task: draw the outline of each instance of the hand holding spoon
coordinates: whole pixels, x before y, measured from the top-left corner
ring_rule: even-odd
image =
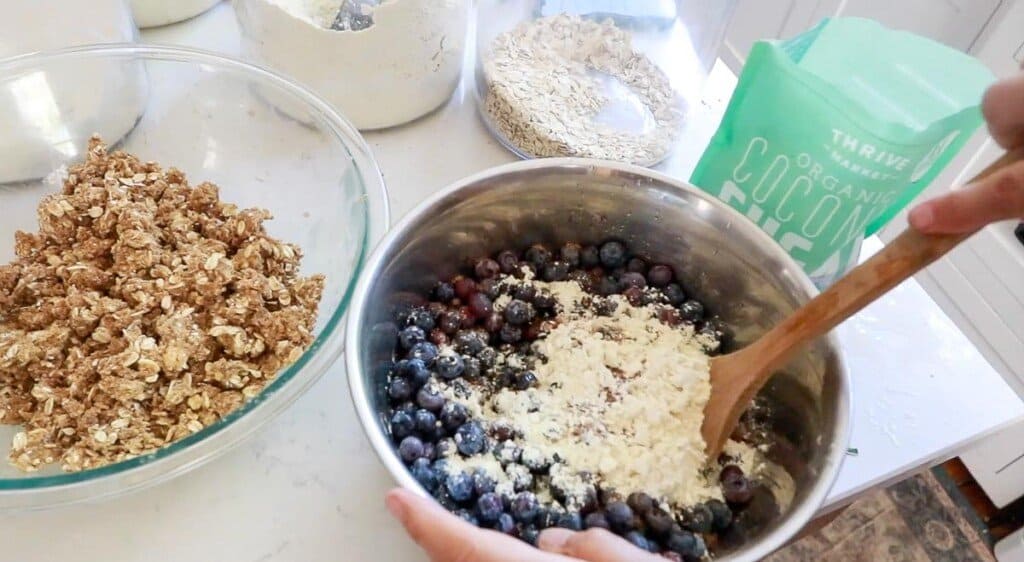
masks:
[[[909,228],[874,256],[854,269],[758,339],[740,350],[711,359],[711,397],[706,405],[702,432],[710,459],[716,459],[725,443],[753,398],[777,370],[783,366],[808,344],[829,331],[902,282],[941,257],[975,233],[935,235],[926,235]],[[968,183],[975,183],[1024,158],[1024,147],[1007,153]]]

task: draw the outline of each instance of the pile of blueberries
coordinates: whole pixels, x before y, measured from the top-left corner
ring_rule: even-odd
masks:
[[[558,312],[553,295],[529,283],[499,282],[502,277],[524,278],[524,267],[545,282],[574,280],[593,297],[587,304],[598,314],[611,314],[616,302],[609,295],[622,294],[632,305],[656,305],[660,320],[670,325],[687,324],[707,336],[709,353],[715,353],[727,335],[719,319],[706,317],[703,304],[686,296],[671,267],[631,256],[622,242],[612,240],[593,247],[569,243],[553,251],[540,243],[520,254],[508,250],[476,262],[471,273],[437,283],[430,299],[398,306],[394,316],[399,328],[395,360],[388,372],[386,392],[391,404],[389,429],[399,455],[417,481],[444,507],[471,523],[504,532],[534,544],[541,529],[557,526],[575,530],[598,527],[613,531],[635,545],[674,560],[698,560],[732,531],[753,499],[764,496],[765,488],[747,478],[739,467],[726,464],[719,476],[725,502],[713,500],[674,514],[662,510],[650,496],[636,491],[625,497],[596,483],[584,502],[567,502],[567,493],[552,486],[547,474],[560,459],[531,454],[514,439],[521,436],[510,423],[486,423],[472,419],[465,405],[447,400],[434,381],[443,380],[454,386],[471,385],[490,391],[502,388],[525,390],[538,382],[531,365],[530,343],[544,336]],[[468,456],[494,454],[512,480],[512,490],[500,486],[483,471],[464,472],[450,469],[449,456]],[[517,369],[497,362],[498,354],[520,356]],[[542,503],[535,493],[542,488],[550,489],[555,500]],[[511,298],[503,310],[496,312],[493,302],[505,293]],[[441,354],[442,346],[456,351]]]

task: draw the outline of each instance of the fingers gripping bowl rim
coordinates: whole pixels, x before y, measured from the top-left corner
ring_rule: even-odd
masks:
[[[404,487],[426,496],[396,454],[387,431],[382,380],[375,374],[377,362],[390,359],[388,313],[390,296],[404,292],[425,293],[434,281],[451,275],[471,260],[507,248],[524,248],[533,243],[593,242],[608,237],[622,238],[655,261],[671,263],[701,300],[716,308],[736,332],[738,345],[749,342],[817,292],[799,266],[762,231],[738,213],[687,184],[646,169],[622,164],[580,159],[550,159],[515,163],[488,170],[457,182],[424,202],[402,219],[382,241],[368,261],[355,292],[346,333],[346,366],[354,405],[368,439],[388,471]],[[799,490],[791,508],[741,549],[723,556],[722,560],[758,560],[779,547],[798,532],[820,507],[842,464],[849,435],[850,391],[846,366],[835,334],[830,334],[799,359],[765,391],[765,399],[776,401],[779,429],[789,431],[805,464],[795,476]]]
[[[389,225],[388,200],[382,177],[368,146],[351,123],[309,90],[260,67],[204,51],[186,48],[109,44],[30,54],[0,62],[0,105],[17,101],[18,87],[41,82],[32,78],[44,77],[56,107],[70,110],[55,115],[65,140],[63,146],[48,141],[45,135],[27,140],[39,144],[32,161],[52,169],[84,159],[74,148],[84,146],[89,136],[109,121],[124,122],[124,114],[131,112],[132,128],[105,139],[114,146],[183,170],[196,182],[208,180],[219,185],[226,201],[267,208],[276,215],[266,225],[273,234],[298,244],[304,249],[303,272],[326,274],[330,287],[321,303],[314,341],[296,363],[283,370],[258,396],[207,428],[148,455],[78,473],[36,474],[9,476],[0,467],[0,511],[44,508],[117,495],[178,476],[230,449],[281,412],[324,374],[343,352],[343,320],[358,276],[372,245]],[[6,264],[13,229],[34,230],[34,206],[50,189],[37,179],[0,186],[0,207],[28,213],[0,225],[0,259]],[[75,69],[99,70],[116,87],[134,86],[146,92],[138,106],[90,106],[94,98],[75,93],[103,87],[89,84],[89,74]],[[266,99],[271,97],[288,106],[286,112]],[[0,144],[15,139],[0,131]],[[310,155],[300,168],[301,149]],[[277,152],[259,153],[267,145]],[[73,80],[77,88],[65,87]]]

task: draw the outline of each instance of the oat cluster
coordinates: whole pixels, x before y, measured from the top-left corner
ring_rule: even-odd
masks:
[[[498,131],[523,152],[535,157],[572,156],[614,160],[652,166],[666,156],[679,136],[684,120],[683,103],[673,90],[667,76],[646,56],[633,50],[630,34],[609,21],[599,22],[563,14],[527,22],[495,39],[482,65],[488,90],[484,102],[485,110]],[[636,95],[653,118],[653,125],[642,132],[623,131],[594,119],[610,101],[599,78],[600,73],[614,78]]]
[[[13,442],[9,462],[27,472],[58,462],[67,472],[88,469],[144,454],[205,428],[258,394],[280,369],[295,361],[313,340],[312,332],[323,287],[322,276],[299,277],[300,248],[269,237],[262,224],[271,214],[263,209],[240,209],[219,199],[217,186],[207,182],[191,187],[182,172],[120,152],[109,153],[101,140],[92,138],[86,161],[70,169],[61,192],[44,198],[38,208],[39,233],[16,233],[14,262],[0,266],[0,423],[22,425]]]

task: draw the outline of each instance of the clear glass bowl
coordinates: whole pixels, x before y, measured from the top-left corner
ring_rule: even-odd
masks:
[[[5,457],[17,426],[0,426],[0,510],[32,509],[118,494],[179,475],[227,450],[279,413],[324,374],[343,352],[343,322],[353,284],[372,245],[381,237],[389,224],[387,196],[381,175],[367,144],[347,120],[308,90],[261,68],[199,51],[176,48],[104,45],[30,55],[0,62],[0,202],[0,264],[11,261],[16,230],[37,231],[35,206],[43,196],[59,188],[44,178],[59,167],[81,161],[89,136],[99,131],[110,146],[183,170],[194,184],[208,180],[219,185],[223,199],[241,206],[267,208],[275,217],[266,223],[269,233],[303,248],[302,274],[323,273],[327,279],[312,346],[295,364],[279,373],[261,394],[217,423],[149,455],[87,471],[63,474],[56,465],[35,473],[22,473],[7,464]]]
[[[489,130],[501,143],[521,158],[572,156],[596,158],[652,166],[669,156],[685,134],[688,111],[700,103],[704,83],[713,65],[737,0],[481,0],[477,1],[475,92],[480,113]]]

